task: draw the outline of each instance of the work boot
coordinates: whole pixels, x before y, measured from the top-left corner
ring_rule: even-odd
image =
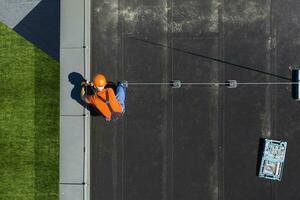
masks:
[[[124,86],[122,87],[127,88],[128,88],[128,81],[124,80],[120,81],[119,80],[118,85]]]

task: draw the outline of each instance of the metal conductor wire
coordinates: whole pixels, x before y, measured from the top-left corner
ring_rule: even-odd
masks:
[[[288,85],[299,84],[300,82],[238,82],[235,84],[240,85]],[[224,82],[181,82],[181,85],[228,85],[228,83]],[[170,82],[128,82],[128,85],[168,85],[173,84]]]

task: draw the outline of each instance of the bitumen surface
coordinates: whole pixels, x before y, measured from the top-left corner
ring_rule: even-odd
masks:
[[[174,90],[167,85],[129,85],[126,96],[126,112],[121,120],[109,123],[98,116],[93,116],[91,120],[91,200],[109,199],[136,200],[216,200],[255,200],[259,199],[276,200],[293,200],[300,199],[300,191],[297,186],[300,175],[300,133],[300,103],[292,99],[289,85],[240,85],[234,89],[229,89],[223,86],[214,86],[184,85],[180,88]],[[184,82],[222,82],[232,79],[242,82],[282,82],[291,80],[290,64],[300,64],[300,17],[300,2],[296,0],[281,1],[277,0],[260,1],[256,0],[191,0],[187,1],[179,0],[92,0],[91,9],[92,28],[91,33],[91,74],[104,73],[110,81],[126,80],[130,82],[167,82],[171,80],[180,80]],[[288,147],[282,180],[278,182],[256,177],[259,142],[262,137],[288,141]]]

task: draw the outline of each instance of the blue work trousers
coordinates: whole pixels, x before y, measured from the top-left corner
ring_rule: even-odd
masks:
[[[122,111],[124,114],[125,110],[125,99],[126,89],[124,85],[122,84],[124,83],[118,83],[116,90],[116,97],[117,101],[121,104],[122,108]]]

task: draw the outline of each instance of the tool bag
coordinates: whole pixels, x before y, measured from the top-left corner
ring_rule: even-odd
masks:
[[[97,97],[107,105],[111,113],[111,118],[114,122],[115,121],[122,116],[122,113],[118,112],[114,112],[114,111],[111,106],[109,102],[109,97],[108,90],[106,90],[106,98],[104,99],[96,93]]]

